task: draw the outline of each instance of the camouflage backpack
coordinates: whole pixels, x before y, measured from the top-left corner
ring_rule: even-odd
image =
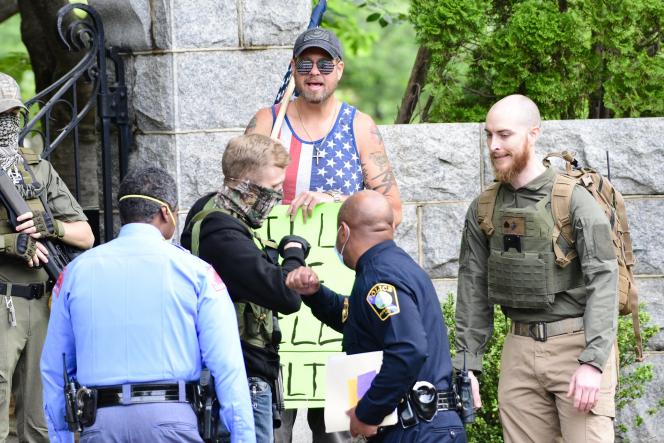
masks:
[[[618,264],[619,315],[632,315],[633,324],[636,341],[636,356],[638,361],[643,360],[642,345],[639,317],[638,296],[633,269],[635,261],[623,195],[613,187],[608,179],[593,169],[579,166],[573,155],[566,150],[561,153],[555,152],[547,154],[543,161],[546,166],[550,166],[549,157],[559,157],[565,161],[565,171],[559,171],[554,182],[551,199],[551,207],[554,225],[552,242],[557,265],[564,268],[577,256],[573,228],[570,217],[570,205],[574,186],[579,185],[585,188],[599,204],[610,222],[612,238]],[[493,231],[492,216],[499,187],[493,184],[480,195],[478,209],[478,221],[485,235],[491,235]],[[565,254],[558,241],[560,237],[569,245],[569,252]]]

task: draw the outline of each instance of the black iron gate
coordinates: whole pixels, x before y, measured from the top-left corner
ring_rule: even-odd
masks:
[[[81,177],[79,125],[91,111],[96,110],[96,132],[101,150],[101,167],[102,175],[99,205],[103,214],[104,242],[113,238],[113,207],[112,188],[114,172],[121,178],[127,173],[129,149],[132,142],[128,115],[127,92],[123,62],[116,48],[106,48],[103,25],[99,14],[90,6],[78,3],[65,6],[58,11],[56,26],[59,37],[69,51],[82,51],[82,58],[69,72],[25,103],[26,107],[40,106],[38,113],[28,121],[28,112],[24,113],[25,124],[20,136],[19,144],[23,145],[25,137],[32,132],[40,134],[43,141],[42,158],[48,158],[66,139],[73,149],[74,184],[68,183],[79,201],[82,180],[90,180],[90,177]],[[112,126],[116,127],[117,135],[118,167],[113,166],[111,132]],[[97,220],[91,219],[96,240],[101,242],[99,213],[97,209]],[[78,103],[79,91],[82,86],[92,91],[85,102]],[[64,126],[54,124],[56,113],[66,116]],[[72,14],[75,8],[84,11],[85,18]],[[107,57],[112,63],[107,66]]]

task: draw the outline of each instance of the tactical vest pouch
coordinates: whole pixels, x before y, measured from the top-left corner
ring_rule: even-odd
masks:
[[[489,259],[488,273],[489,301],[494,304],[516,308],[548,309],[553,303],[555,298],[555,289],[548,284],[553,280],[555,261],[553,253],[530,253],[500,252],[492,249]]]
[[[240,332],[240,338],[249,344],[263,348],[272,342],[272,333],[273,329],[272,310],[252,303],[244,302],[236,302],[235,306]]]

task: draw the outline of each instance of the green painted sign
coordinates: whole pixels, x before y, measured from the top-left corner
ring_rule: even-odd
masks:
[[[284,382],[284,391],[287,408],[312,407],[323,407],[325,396],[325,365],[330,354],[341,351],[341,334],[324,325],[315,318],[304,304],[300,311],[291,315],[280,317],[280,325],[282,332],[280,351]],[[315,270],[323,284],[336,292],[346,295],[350,294],[354,280],[354,272],[343,265],[338,259],[334,249],[337,232],[337,216],[341,203],[326,203],[317,206],[311,218],[304,222],[301,212],[292,223],[286,212],[288,205],[276,206],[258,232],[262,238],[272,240],[278,243],[282,237],[292,234],[306,238],[312,246],[306,263]]]

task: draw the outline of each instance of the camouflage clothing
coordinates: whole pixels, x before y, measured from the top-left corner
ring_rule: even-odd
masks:
[[[217,195],[217,206],[230,211],[237,215],[253,229],[259,228],[275,205],[279,204],[283,198],[283,192],[261,186],[246,180],[241,181],[233,179],[227,179],[234,183],[233,188],[224,184]]]
[[[39,299],[29,299],[18,297],[10,297],[15,307],[17,326],[13,328],[5,318],[0,318],[0,387],[0,442],[7,438],[9,428],[8,412],[11,393],[15,394],[17,429],[20,441],[35,442],[48,442],[48,435],[46,425],[43,415],[41,378],[39,370],[39,361],[46,332],[49,314],[48,301],[49,292],[43,290]],[[40,159],[39,155],[26,148],[19,151],[32,170],[33,176],[29,176],[33,187],[45,192],[49,207],[57,220],[68,222],[87,220],[81,208],[51,165],[45,160]],[[43,284],[48,280],[48,275],[43,268],[31,268],[22,260],[0,253],[0,284],[26,285]],[[6,209],[0,203],[0,234],[15,232],[9,224]],[[28,204],[39,204],[39,199],[34,199]]]

